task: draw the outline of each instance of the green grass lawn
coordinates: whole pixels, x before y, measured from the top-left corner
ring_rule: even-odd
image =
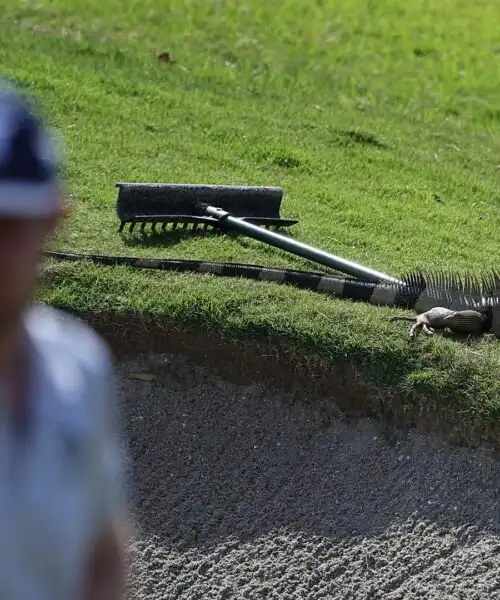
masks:
[[[250,240],[210,236],[177,238],[146,246],[120,237],[115,209],[115,181],[139,181],[274,185],[285,187],[282,215],[301,219],[293,234],[302,241],[391,274],[426,266],[481,270],[498,266],[500,143],[500,6],[493,0],[432,2],[428,0],[293,0],[184,1],[136,0],[4,1],[0,32],[0,55],[3,71],[41,98],[50,122],[60,130],[66,146],[68,180],[74,203],[73,217],[54,243],[55,248],[74,251],[234,261],[312,269],[311,264]],[[405,326],[387,323],[388,309],[357,305],[271,284],[63,264],[58,264],[47,279],[41,297],[59,306],[89,311],[145,310],[176,324],[214,328],[240,340],[281,340],[303,356],[319,356],[328,364],[351,359],[375,391],[413,398],[413,392],[424,393],[428,400],[457,406],[466,419],[500,420],[498,343],[486,340],[464,344],[447,339],[422,339],[409,347]],[[170,51],[175,64],[158,61],[158,54]]]

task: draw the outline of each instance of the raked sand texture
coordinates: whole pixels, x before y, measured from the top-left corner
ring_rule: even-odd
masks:
[[[435,439],[401,432],[387,437],[374,422],[325,421],[324,412],[299,398],[264,389],[258,382],[250,386],[231,383],[177,356],[159,355],[119,364],[118,369],[123,426],[131,462],[131,501],[138,531],[130,546],[133,564],[130,597],[140,599],[264,599],[417,599],[500,599],[500,520],[499,503],[500,463],[487,451],[448,447]],[[158,376],[151,382],[128,379],[127,374],[148,371]]]

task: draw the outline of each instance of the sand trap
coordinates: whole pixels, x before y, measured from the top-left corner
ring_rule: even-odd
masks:
[[[297,398],[266,391],[257,384],[250,386],[234,385],[177,356],[163,355],[119,365],[123,423],[132,460],[133,508],[140,530],[131,547],[135,569],[130,597],[142,599],[312,599],[459,599],[500,598],[500,525],[499,500],[500,464],[489,452],[447,447],[436,440],[418,435],[398,433],[388,439],[372,421],[349,423],[334,419],[326,426],[323,413]],[[126,373],[153,369],[159,377],[155,382],[132,381],[124,377]]]

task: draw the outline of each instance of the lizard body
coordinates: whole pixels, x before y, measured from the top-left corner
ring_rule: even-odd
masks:
[[[465,309],[467,310],[454,310],[442,307],[434,307],[414,317],[406,316],[395,316],[390,319],[392,321],[409,321],[414,323],[410,329],[410,338],[414,338],[420,330],[431,336],[437,330],[441,330],[448,329],[456,333],[460,333],[472,335],[477,335],[488,332],[492,329],[493,321],[493,312],[491,308],[486,308],[479,310]]]

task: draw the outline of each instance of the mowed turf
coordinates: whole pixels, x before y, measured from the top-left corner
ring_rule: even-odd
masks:
[[[229,1],[189,0],[179,1],[56,0],[4,3],[0,31],[0,55],[3,73],[14,78],[42,100],[47,116],[65,140],[68,185],[73,196],[73,214],[53,246],[59,250],[231,261],[312,269],[316,266],[248,239],[216,236],[165,236],[155,242],[118,235],[115,181],[172,182],[274,185],[286,189],[281,214],[301,220],[292,232],[299,240],[395,275],[420,266],[477,272],[499,266],[500,95],[497,88],[500,63],[500,8],[496,2],[355,0]],[[238,340],[277,341],[306,359],[316,355],[327,365],[351,361],[374,393],[412,402],[422,393],[428,402],[456,407],[466,420],[500,421],[500,351],[495,340],[463,342],[440,338],[422,339],[409,346],[406,326],[386,322],[394,311],[346,302],[271,284],[58,263],[49,273],[41,297],[59,306],[85,311],[145,311],[178,326],[191,325],[215,329]],[[173,64],[156,58],[169,51]]]

